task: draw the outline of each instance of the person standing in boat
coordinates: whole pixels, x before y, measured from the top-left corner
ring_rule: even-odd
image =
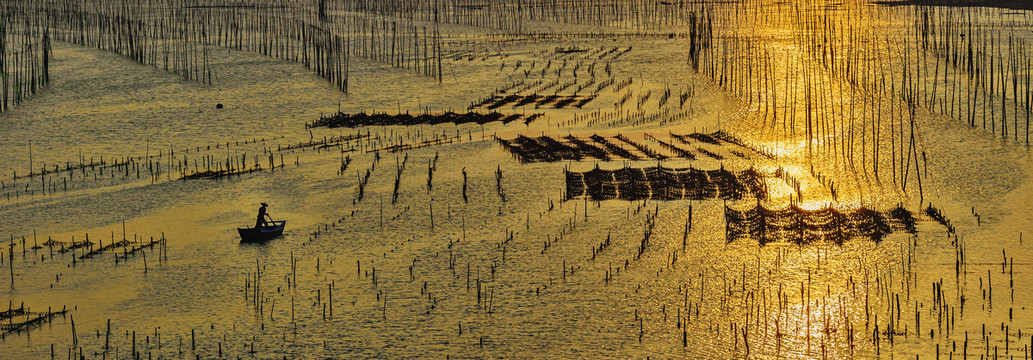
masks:
[[[265,226],[269,226],[269,224],[274,220],[266,213],[267,204],[263,202],[260,208],[257,216],[256,223],[255,227],[257,228]],[[267,223],[266,218],[270,219]]]

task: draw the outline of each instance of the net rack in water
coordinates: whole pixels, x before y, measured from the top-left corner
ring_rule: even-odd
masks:
[[[702,170],[694,168],[670,168],[657,166],[640,168],[627,167],[611,170],[597,168],[583,172],[573,172],[565,170],[567,200],[587,197],[593,200],[625,200],[634,201],[647,199],[656,200],[696,200],[715,199],[736,200],[751,196],[764,199],[768,193],[762,181],[763,175],[751,168],[740,172],[733,172],[722,167],[714,170]]]
[[[397,125],[420,125],[424,124],[433,125],[445,123],[460,124],[471,123],[484,124],[492,122],[501,122],[505,124],[519,120],[528,125],[543,115],[542,113],[524,114],[504,114],[496,112],[484,113],[473,112],[457,113],[449,111],[441,114],[431,114],[427,113],[413,116],[407,113],[390,115],[386,113],[377,113],[367,114],[363,112],[352,114],[348,114],[340,112],[331,115],[321,116],[319,120],[306,124],[306,128],[323,127],[335,128],[342,127],[378,126]]]
[[[547,136],[531,137],[520,135],[510,141],[495,137],[496,142],[522,162],[553,162],[570,160],[579,161],[586,159],[596,159],[606,161],[614,159],[639,160],[646,158],[658,160],[679,159],[695,160],[699,155],[716,160],[723,160],[727,158],[739,158],[748,159],[755,153],[767,156],[758,150],[730,141],[718,142],[715,137],[705,134],[676,135],[671,134],[672,138],[691,147],[682,146],[661,140],[649,134],[645,134],[646,143],[635,141],[622,134],[617,134],[611,138],[618,141],[611,141],[609,137],[594,134],[583,139],[569,134],[561,139]],[[654,147],[649,141],[660,144]],[[690,141],[690,139],[706,139],[698,141]]]
[[[0,312],[0,320],[5,323],[0,325],[0,340],[6,339],[6,336],[12,334],[22,331],[28,331],[31,327],[41,325],[58,315],[64,315],[69,311],[65,308],[56,312],[49,309],[45,312],[32,312],[22,304],[19,308]]]
[[[831,206],[815,210],[804,209],[795,204],[782,208],[767,208],[758,202],[746,210],[739,210],[725,205],[726,236],[728,241],[743,238],[753,238],[763,243],[780,242],[809,243],[823,241],[829,241],[841,244],[848,239],[863,238],[880,241],[889,234],[901,232],[916,233],[915,218],[912,212],[900,206],[886,211],[877,211],[863,207],[856,209],[838,209]]]
[[[511,95],[505,96],[495,95],[482,100],[469,106],[470,110],[477,108],[484,108],[492,110],[509,105],[513,107],[520,107],[533,104],[535,108],[548,107],[557,109],[561,109],[573,106],[579,109],[596,99],[596,95],[589,95],[585,96],[579,95],[545,95],[531,94],[529,95]],[[560,88],[563,89],[576,85],[576,83],[566,83]]]

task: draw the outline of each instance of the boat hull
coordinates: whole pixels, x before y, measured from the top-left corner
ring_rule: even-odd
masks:
[[[238,228],[238,232],[241,238],[241,242],[251,242],[264,241],[276,237],[281,236],[285,227],[286,221],[274,221],[272,225],[253,228]]]

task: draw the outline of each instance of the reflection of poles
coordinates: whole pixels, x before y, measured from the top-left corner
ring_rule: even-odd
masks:
[[[687,218],[685,224],[683,236],[683,240],[682,247],[683,251],[686,249],[687,245],[687,238],[690,226],[691,218],[691,211],[690,209],[690,214]],[[690,208],[691,210],[691,206],[690,204]]]
[[[727,200],[725,200],[724,203],[725,217],[724,215],[725,221],[725,235],[726,241],[729,240],[729,231],[730,223],[728,219],[728,215],[730,211],[730,209],[727,205]]]
[[[765,216],[767,211],[762,207],[759,197],[757,200],[756,215],[759,223],[758,226],[760,228],[761,238],[761,243],[764,244],[768,242],[767,231],[767,224]]]
[[[803,243],[805,239],[803,219],[803,216],[800,215],[800,209],[793,205],[792,204],[791,208],[795,214],[794,213],[795,222],[795,226],[798,231],[798,242]]]
[[[463,180],[463,184],[462,193],[464,201],[464,202],[468,203],[467,188],[467,173],[464,166],[462,170]]]
[[[836,240],[839,245],[842,245],[845,240],[843,233],[843,224],[845,215],[838,212],[834,212],[833,217],[834,215],[834,219],[836,230]]]
[[[73,348],[78,346],[78,342],[77,335],[75,328],[74,319],[73,315],[69,314],[69,319],[71,323],[72,337]],[[135,340],[134,343],[135,345]]]
[[[110,342],[109,340],[111,333],[110,319],[107,319],[107,329],[105,334],[105,338],[104,349],[103,354],[106,355],[110,347]]]
[[[497,192],[503,202],[506,202],[506,197],[501,183],[502,179],[502,172],[500,166],[497,168],[496,175],[496,182]]]

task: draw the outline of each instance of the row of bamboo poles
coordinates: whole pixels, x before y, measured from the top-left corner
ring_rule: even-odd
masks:
[[[51,42],[48,18],[37,13],[27,11],[5,1],[0,7],[0,88],[0,113],[7,111],[10,107],[20,103],[49,83],[49,67],[51,55]]]
[[[508,33],[523,33],[527,21],[539,21],[648,30],[657,30],[661,26],[681,26],[695,22],[685,2],[661,3],[640,0],[630,1],[601,0],[575,4],[562,4],[546,1],[515,0],[487,5],[461,1],[368,0],[356,2],[273,0],[251,5],[202,3],[189,0],[108,1],[96,0],[56,0],[52,1],[7,3],[2,29],[4,41],[0,46],[4,56],[0,69],[5,84],[2,110],[33,93],[49,80],[50,38],[113,52],[191,80],[210,84],[218,80],[216,46],[248,51],[304,64],[344,92],[348,91],[350,60],[352,55],[416,72],[443,81],[442,36],[439,23],[481,27]]]
[[[343,175],[350,160],[344,153],[353,152],[364,153],[393,152],[470,141],[474,141],[473,130],[450,132],[425,131],[421,127],[405,132],[391,130],[384,133],[352,132],[295,142],[273,143],[277,139],[255,138],[229,142],[179,148],[156,148],[150,142],[143,153],[118,157],[93,157],[80,153],[76,160],[57,163],[33,161],[31,143],[28,150],[31,169],[6,173],[0,181],[0,198],[8,202],[40,196],[54,195],[113,184],[122,184],[148,180],[153,183],[177,179],[188,180],[230,178],[256,172],[273,171],[286,166],[290,155],[294,156],[294,164],[299,166],[303,154],[335,153],[340,155],[341,169],[338,175]],[[482,140],[487,136],[482,132],[478,138]]]
[[[927,158],[917,120],[931,113],[949,117],[1009,140],[1028,145],[1031,104],[1031,68],[1025,39],[1015,32],[1030,21],[1028,14],[1018,17],[1024,21],[1001,19],[1003,10],[975,8],[902,8],[865,6],[853,1],[831,9],[823,6],[821,0],[768,5],[778,9],[756,14],[736,5],[698,5],[692,12],[687,63],[710,81],[741,99],[754,119],[749,126],[760,129],[767,139],[788,145],[803,143],[803,155],[811,166],[845,169],[860,182],[891,180],[894,187],[906,192],[917,188],[921,198]],[[773,18],[769,13],[788,14]]]
[[[1033,52],[1027,45],[1028,39],[1019,34],[1027,29],[1028,21],[1015,21],[1012,16],[1003,16],[998,9],[965,9],[927,7],[915,9],[910,15],[914,34],[922,52],[925,76],[931,78],[931,88],[921,100],[929,110],[963,121],[973,127],[979,127],[1001,137],[1029,145],[1031,102],[1031,63],[1030,56]]]
[[[628,0],[595,0],[571,2],[559,2],[552,0],[507,0],[488,3],[469,0],[439,0],[435,1],[403,0],[388,1],[380,0],[366,0],[345,3],[339,9],[425,21],[438,21],[449,24],[487,28],[509,33],[538,32],[532,24],[543,22],[647,31],[677,28],[686,24],[688,20],[685,9],[694,6],[695,2],[682,0],[668,1]],[[319,4],[326,4],[326,0],[321,0]]]
[[[350,59],[353,55],[442,80],[442,38],[436,17],[424,20],[336,9],[322,1],[315,5],[307,1],[275,0],[258,5],[206,4],[185,0],[112,1],[90,0],[57,0],[40,3],[23,2],[8,6],[4,16],[33,21],[4,21],[5,42],[3,46],[5,68],[25,64],[19,79],[31,79],[22,72],[33,74],[33,79],[47,79],[50,33],[54,39],[113,52],[137,61],[181,76],[186,79],[210,84],[217,80],[216,64],[220,63],[215,53],[217,47],[237,49],[301,63],[343,91],[348,92]],[[24,86],[9,85],[6,98],[21,100],[23,92],[32,91],[44,81],[23,80]],[[23,23],[29,28],[16,30],[11,27]],[[6,44],[15,40],[19,41],[20,49]]]
[[[186,2],[181,0],[152,0],[143,2],[80,0],[50,1],[42,10],[50,20],[57,40],[117,53],[138,62],[171,72],[190,80],[212,83],[214,75],[212,68],[211,49],[205,45],[205,39],[210,35],[204,25],[209,20],[205,15],[186,8]]]

